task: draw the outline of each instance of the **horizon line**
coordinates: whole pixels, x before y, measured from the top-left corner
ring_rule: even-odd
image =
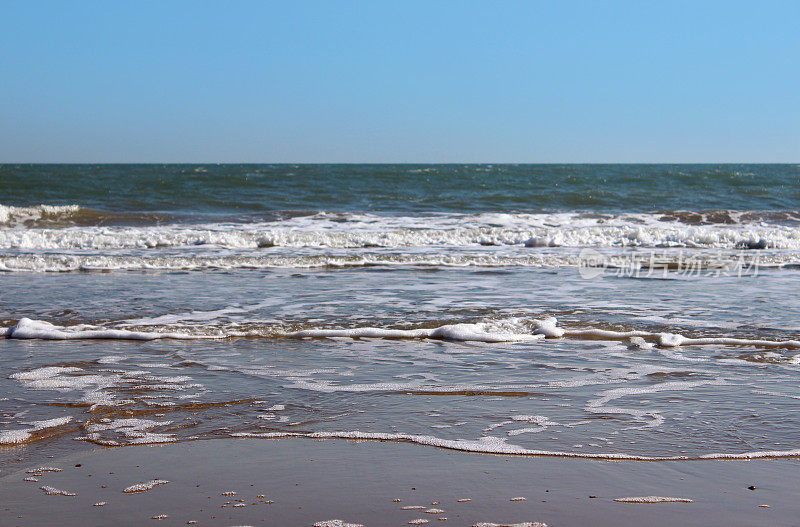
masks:
[[[303,165],[307,166],[326,165],[442,165],[796,165],[800,165],[800,161],[652,161],[552,161],[544,162],[526,161],[522,162],[500,161],[481,161],[461,162],[457,161],[437,162],[424,162],[404,161],[400,162],[384,161],[335,161],[331,162],[321,161],[175,161],[50,161],[43,162],[37,161],[0,161],[0,166],[11,165]]]

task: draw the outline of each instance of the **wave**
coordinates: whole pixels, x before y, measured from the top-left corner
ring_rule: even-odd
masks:
[[[52,205],[41,205],[25,207],[7,206],[0,204],[0,225],[24,225],[43,220],[56,220],[62,218],[67,218],[77,213],[82,208],[78,205],[66,205],[62,206]]]
[[[550,327],[555,325],[555,318],[533,322],[543,329],[538,333],[527,333],[517,332],[521,327],[502,322],[469,324],[465,323],[445,325],[436,328],[407,330],[376,328],[359,328],[347,330],[323,329],[309,329],[297,331],[286,331],[273,329],[257,333],[250,331],[222,331],[215,334],[181,331],[158,332],[108,328],[99,326],[79,325],[67,327],[55,325],[49,322],[23,318],[14,326],[0,330],[0,335],[10,339],[69,340],[98,339],[124,340],[187,339],[215,339],[231,337],[313,338],[337,337],[360,338],[416,339],[430,339],[460,341],[501,342],[532,341],[545,338],[545,333],[553,331]]]
[[[687,225],[648,220],[640,222],[622,218],[604,223],[596,219],[582,219],[572,215],[547,215],[543,218],[523,218],[517,215],[502,219],[450,217],[428,218],[382,218],[371,221],[362,220],[342,223],[304,218],[300,221],[291,220],[275,223],[233,224],[219,223],[200,225],[72,227],[68,228],[0,228],[0,250],[45,251],[70,251],[151,250],[155,249],[260,250],[277,248],[342,249],[387,248],[477,248],[491,246],[515,246],[523,248],[567,247],[626,248],[774,249],[800,250],[800,228],[770,224],[746,225]]]
[[[406,329],[378,327],[334,328],[312,327],[291,330],[286,324],[219,326],[215,325],[197,326],[146,326],[146,320],[139,320],[138,324],[126,328],[86,325],[60,326],[44,321],[22,318],[14,326],[0,330],[0,336],[13,339],[66,340],[97,339],[128,340],[255,338],[277,338],[426,339],[456,341],[494,343],[509,342],[534,342],[558,338],[589,340],[606,340],[624,343],[631,349],[676,348],[687,346],[713,346],[800,349],[800,340],[779,340],[727,336],[689,337],[673,332],[653,332],[640,330],[618,331],[599,328],[567,328],[559,326],[556,317],[534,318],[511,317],[471,323],[446,324],[434,327]],[[782,361],[768,355],[761,360],[750,358],[753,362],[786,362],[790,364],[800,364],[800,353]],[[688,360],[707,360],[703,359],[690,359],[677,355],[673,357]]]
[[[0,272],[80,272],[103,271],[148,271],[256,270],[273,269],[363,268],[367,267],[428,269],[451,268],[548,268],[581,267],[582,277],[617,270],[621,276],[660,275],[671,272],[722,274],[750,274],[757,269],[796,269],[800,264],[800,251],[771,251],[748,254],[735,250],[695,250],[691,254],[679,249],[638,254],[621,252],[617,253],[583,252],[570,248],[564,249],[529,252],[523,249],[501,253],[485,251],[443,250],[402,253],[391,253],[375,251],[349,251],[343,254],[314,254],[299,256],[283,254],[265,255],[244,251],[234,255],[196,254],[152,254],[134,255],[21,253],[0,255]]]
[[[534,255],[517,257],[511,256],[443,254],[388,254],[362,253],[346,255],[274,256],[216,256],[210,255],[188,256],[134,256],[29,254],[0,256],[0,271],[11,272],[52,272],[126,270],[175,270],[294,269],[372,267],[460,268],[469,267],[547,267],[578,266],[580,262],[578,255],[550,256]]]
[[[119,340],[144,340],[167,339],[197,339],[220,338],[209,335],[195,335],[179,332],[153,332],[137,331],[103,328],[96,326],[79,325],[70,327],[58,326],[48,322],[26,318],[21,318],[17,324],[9,328],[0,329],[0,336],[15,339],[66,340],[100,339]]]
[[[137,212],[115,212],[86,208],[76,204],[64,205],[49,205],[43,204],[32,206],[8,206],[0,204],[0,227],[35,228],[63,228],[79,226],[128,225],[156,225],[165,223],[171,219],[170,215],[164,214]]]
[[[513,455],[618,460],[655,461],[747,459],[800,457],[800,448],[784,450],[740,452],[732,453],[711,453],[694,456],[650,456],[621,453],[587,453],[530,449],[507,443],[505,438],[485,436],[475,440],[459,439],[444,439],[433,436],[416,434],[351,431],[333,432],[233,432],[231,436],[241,438],[255,438],[274,439],[296,437],[319,439],[339,439],[408,442],[416,444],[466,452]]]

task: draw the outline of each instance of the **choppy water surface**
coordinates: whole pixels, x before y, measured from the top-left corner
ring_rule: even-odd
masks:
[[[0,363],[0,457],[30,459],[90,443],[120,445],[225,437],[313,436],[396,440],[482,452],[636,458],[799,456],[800,352],[800,215],[797,167],[743,166],[458,167],[395,166],[275,167],[2,167],[0,178],[6,185],[0,211]],[[105,189],[88,181],[117,185]],[[24,179],[30,196],[18,189]]]

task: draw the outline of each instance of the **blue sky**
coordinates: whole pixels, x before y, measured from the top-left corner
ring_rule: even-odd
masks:
[[[0,33],[0,162],[800,162],[800,2],[626,1],[524,1],[203,2],[199,1],[57,2],[1,0],[3,29]]]

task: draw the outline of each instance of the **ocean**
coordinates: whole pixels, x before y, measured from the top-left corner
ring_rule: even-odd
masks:
[[[394,441],[474,452],[615,459],[666,459],[800,457],[800,165],[240,165],[0,165],[0,336],[0,464],[38,461],[94,445],[118,446],[213,439],[300,437]]]

